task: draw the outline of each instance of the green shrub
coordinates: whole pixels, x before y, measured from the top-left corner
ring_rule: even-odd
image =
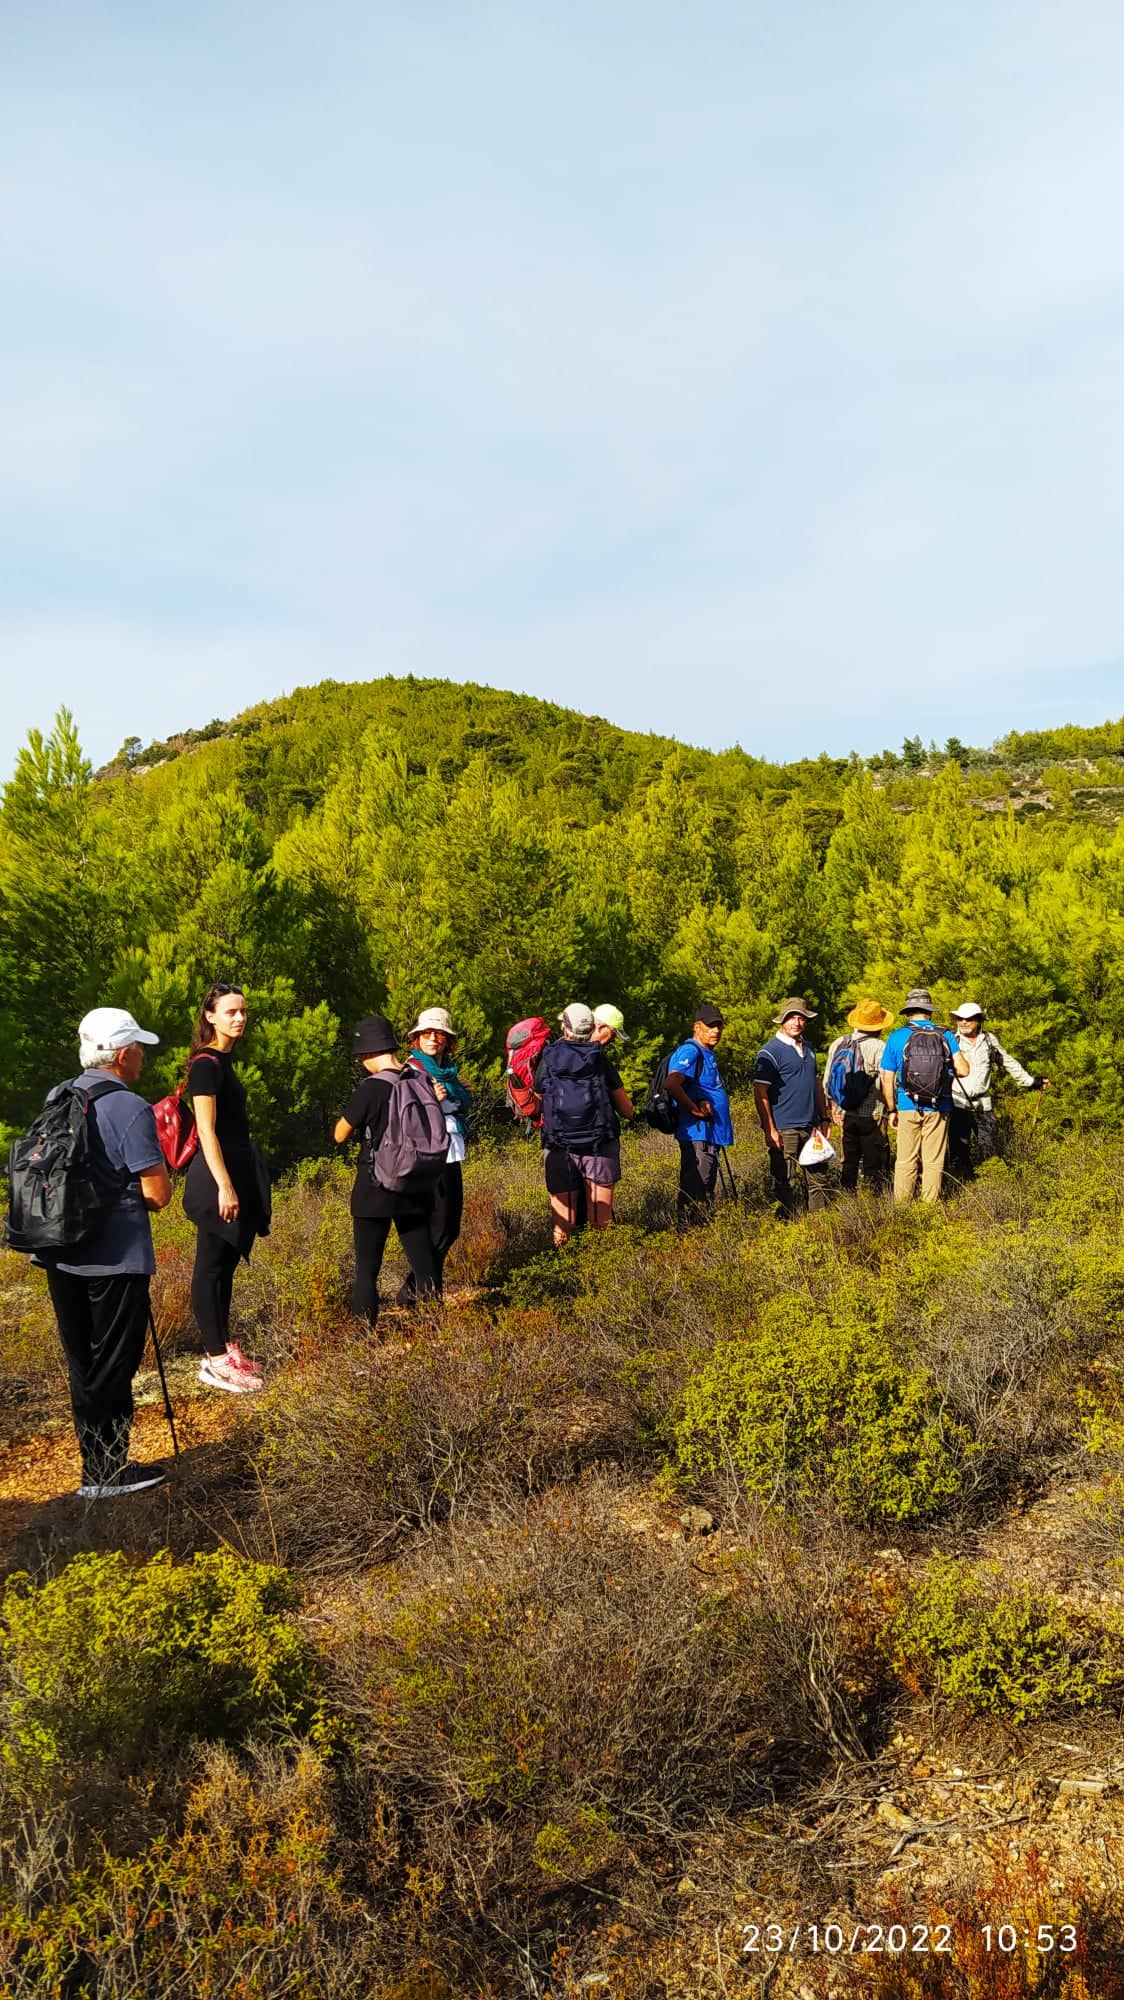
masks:
[[[939,1557],[930,1560],[922,1580],[910,1590],[891,1623],[896,1664],[905,1679],[932,1684],[948,1698],[965,1701],[974,1712],[1000,1715],[1018,1722],[1097,1703],[1124,1686],[1124,1643],[1120,1634],[1083,1621],[1038,1585],[1003,1588],[997,1570],[980,1570],[953,1558]]]
[[[743,1494],[783,1504],[805,1497],[827,1496],[848,1517],[910,1521],[931,1514],[959,1490],[968,1434],[944,1416],[927,1375],[901,1367],[883,1336],[843,1308],[834,1320],[808,1309],[802,1299],[773,1300],[750,1335],[718,1346],[687,1385],[675,1431],[675,1469],[692,1480],[729,1474]]]
[[[62,1767],[105,1762],[126,1769],[152,1752],[191,1737],[234,1740],[251,1729],[323,1726],[310,1656],[292,1613],[298,1594],[286,1572],[225,1553],[197,1554],[188,1564],[176,1564],[166,1551],[135,1565],[119,1553],[78,1555],[53,1579],[39,1586],[22,1573],[9,1580],[0,1599],[0,1654],[5,1682],[0,1757],[14,1779],[34,1787]]]

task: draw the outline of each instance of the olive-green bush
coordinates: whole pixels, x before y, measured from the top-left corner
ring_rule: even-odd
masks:
[[[1083,1708],[1117,1695],[1124,1684],[1124,1633],[1081,1617],[1048,1591],[1030,1583],[1007,1588],[995,1567],[978,1568],[952,1557],[933,1557],[920,1581],[910,1588],[891,1621],[895,1662],[906,1680],[930,1685],[951,1699],[964,1701],[973,1712],[999,1715],[1020,1723],[1054,1713]]]
[[[143,1563],[131,1563],[120,1553],[78,1555],[55,1577],[39,1585],[23,1573],[10,1578],[0,1599],[0,1666],[3,1676],[0,1760],[11,1782],[35,1791],[70,1768],[107,1764],[120,1771],[187,1739],[236,1740],[250,1730],[326,1728],[312,1659],[296,1620],[297,1588],[285,1572],[226,1552],[199,1555],[180,1565],[165,1551]]]
[[[931,1515],[959,1491],[970,1436],[944,1414],[928,1377],[901,1364],[883,1335],[843,1304],[832,1318],[795,1296],[772,1301],[746,1336],[720,1344],[687,1383],[674,1431],[673,1473],[694,1481],[728,1475],[742,1494],[784,1505],[808,1497],[827,1497],[847,1517],[912,1521]]]

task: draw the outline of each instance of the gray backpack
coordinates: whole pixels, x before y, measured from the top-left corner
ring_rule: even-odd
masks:
[[[426,1074],[408,1063],[402,1070],[381,1073],[392,1088],[386,1125],[372,1162],[373,1177],[378,1185],[393,1193],[428,1193],[433,1189],[445,1165],[450,1140],[443,1111]]]

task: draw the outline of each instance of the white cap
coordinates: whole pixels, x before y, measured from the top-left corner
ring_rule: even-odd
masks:
[[[587,1039],[591,1036],[595,1024],[594,1015],[585,1002],[573,1002],[566,1007],[560,1017],[560,1022],[566,1032],[574,1039]]]
[[[968,1018],[982,1018],[985,1011],[980,1004],[972,1000],[967,1000],[952,1012],[951,1018],[955,1019]]]
[[[125,1010],[113,1007],[99,1007],[89,1012],[79,1024],[78,1035],[82,1050],[88,1058],[93,1051],[103,1056],[136,1044],[159,1045],[159,1036],[140,1028],[132,1014]]]

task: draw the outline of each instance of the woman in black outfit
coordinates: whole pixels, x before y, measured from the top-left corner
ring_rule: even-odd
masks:
[[[186,1172],[184,1211],[197,1226],[197,1243],[191,1290],[192,1306],[206,1349],[198,1377],[202,1383],[234,1393],[250,1393],[262,1387],[261,1371],[229,1336],[229,1324],[234,1273],[241,1258],[249,1258],[255,1236],[268,1234],[270,1221],[269,1184],[264,1162],[250,1135],[244,1088],[233,1067],[233,1053],[246,1029],[247,1011],[241,988],[220,983],[212,985],[202,1004],[189,1052],[186,1089],[192,1100],[199,1144]]]
[[[336,1122],[333,1138],[343,1145],[358,1131],[361,1141],[351,1202],[355,1256],[355,1280],[351,1309],[373,1327],[378,1317],[378,1279],[392,1222],[395,1226],[419,1296],[433,1295],[438,1288],[430,1231],[433,1203],[432,1193],[394,1193],[380,1186],[374,1177],[373,1160],[386,1128],[392,1085],[382,1072],[398,1070],[397,1038],[390,1022],[376,1015],[359,1023],[351,1049],[367,1072]]]

